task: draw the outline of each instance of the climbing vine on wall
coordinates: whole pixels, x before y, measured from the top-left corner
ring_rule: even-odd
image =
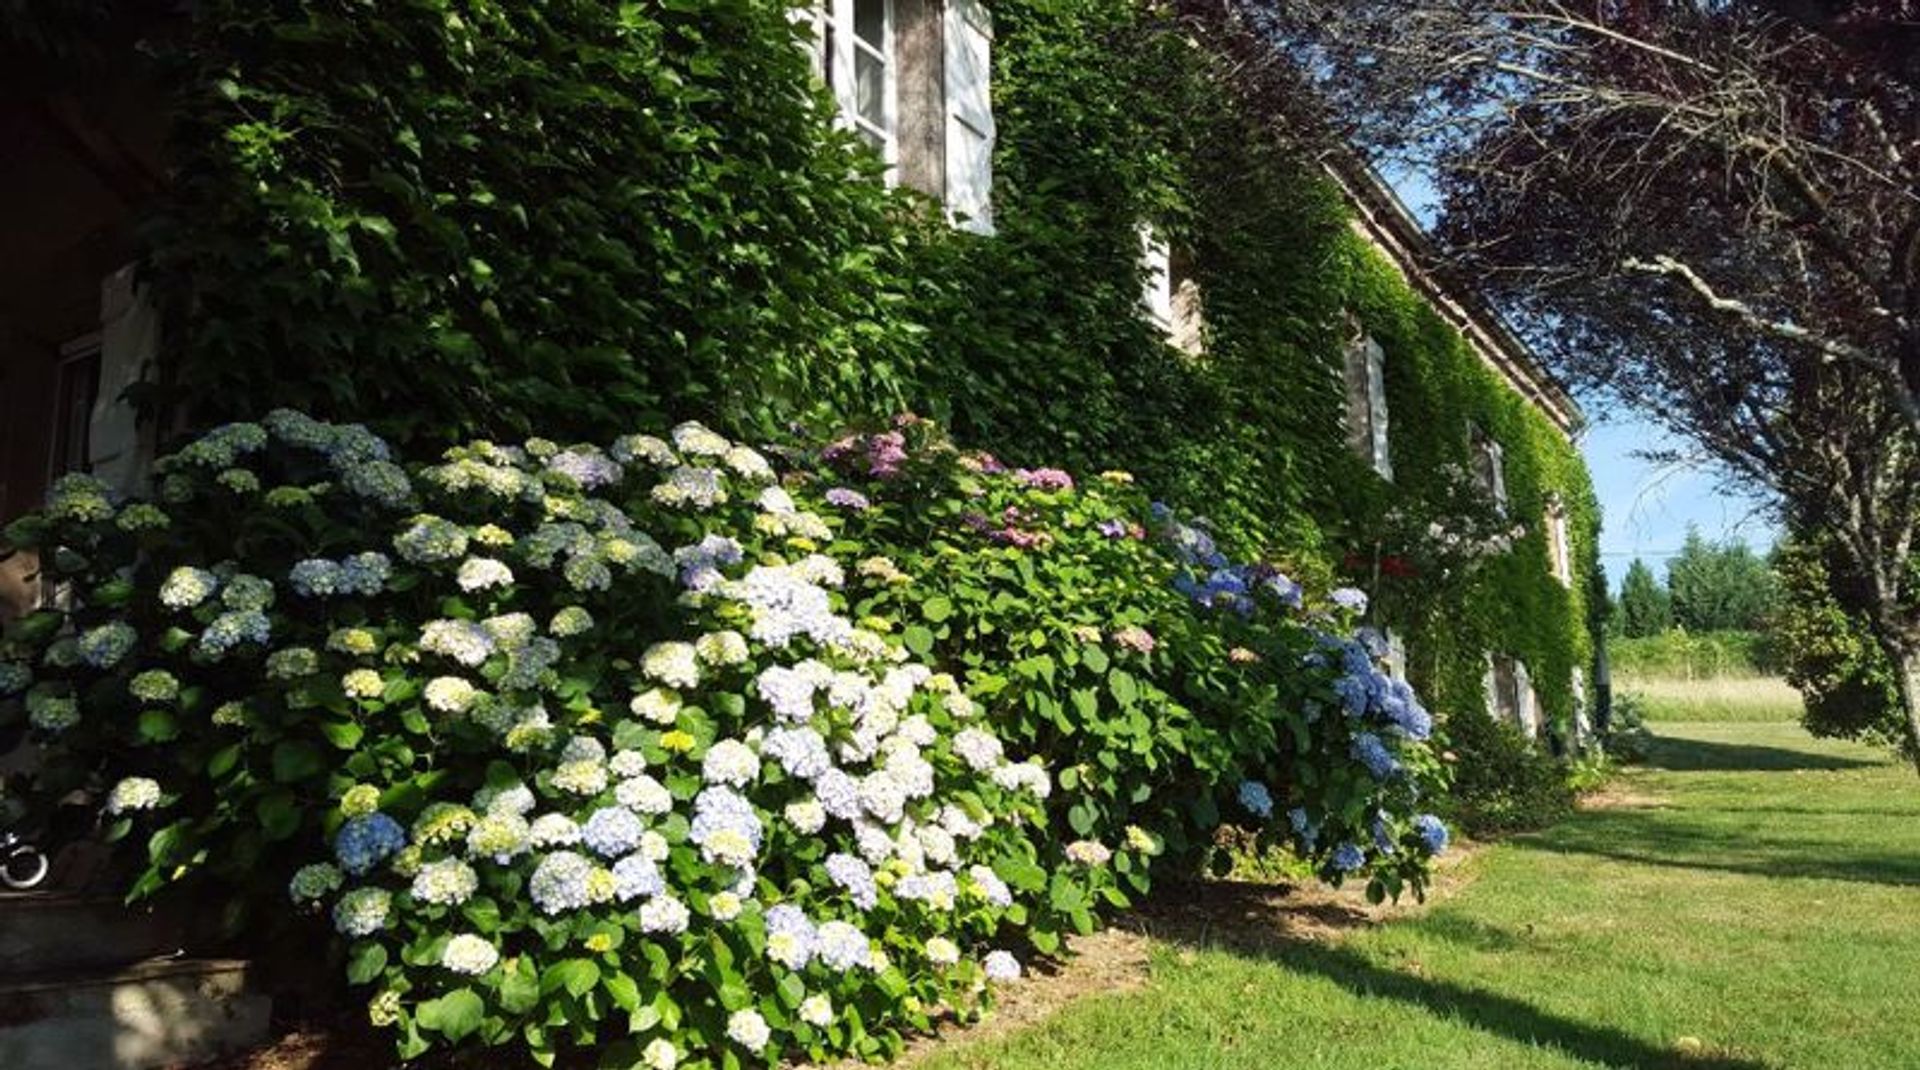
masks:
[[[1132,470],[1156,496],[1208,520],[1224,544],[1317,580],[1345,571],[1355,550],[1376,546],[1389,509],[1419,509],[1443,465],[1465,465],[1471,423],[1503,442],[1512,507],[1526,534],[1467,582],[1423,584],[1424,609],[1449,623],[1414,636],[1415,675],[1443,709],[1479,709],[1487,649],[1525,660],[1548,713],[1570,713],[1572,668],[1585,663],[1597,512],[1577,453],[1539,413],[1508,389],[1349,227],[1349,210],[1317,165],[1288,154],[1242,103],[1221,62],[1166,13],[1125,0],[995,0],[995,237],[946,229],[834,126],[781,0],[506,3],[489,0],[290,0],[272,5],[201,3],[182,55],[177,185],[152,235],[174,340],[170,376],[198,424],[287,404],[372,424],[400,442],[434,444],[478,434],[603,439],[651,418],[697,416],[746,436],[914,409],[944,418],[962,440],[1018,462]],[[1352,313],[1385,348],[1396,483],[1385,485],[1345,448],[1340,352]],[[1140,224],[1149,223],[1178,251],[1201,295],[1205,352],[1177,351],[1141,315]],[[1567,507],[1576,584],[1551,577],[1543,512],[1550,493]]]

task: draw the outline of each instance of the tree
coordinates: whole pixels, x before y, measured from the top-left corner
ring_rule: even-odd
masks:
[[[1773,598],[1773,579],[1767,565],[1743,542],[1737,539],[1718,542],[1707,540],[1691,525],[1680,553],[1669,562],[1667,583],[1674,623],[1691,631],[1756,630],[1764,627]]]
[[[1729,477],[1770,492],[1792,528],[1831,535],[1830,593],[1861,622],[1895,667],[1909,739],[1920,742],[1920,602],[1908,564],[1920,526],[1920,79],[1910,53],[1884,46],[1913,28],[1896,0],[1785,3],[1601,2],[1578,5],[1558,0],[1237,0],[1240,23],[1306,73],[1340,128],[1370,152],[1426,169],[1443,200],[1435,235],[1453,266],[1486,288],[1552,365],[1577,384],[1637,406],[1699,446]]]
[[[1623,634],[1630,639],[1657,635],[1669,629],[1673,624],[1672,609],[1668,593],[1645,563],[1637,557],[1629,567],[1623,579],[1618,609]]]

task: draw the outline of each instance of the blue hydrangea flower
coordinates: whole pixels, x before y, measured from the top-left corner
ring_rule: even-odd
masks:
[[[340,565],[332,560],[313,558],[297,562],[289,572],[289,581],[295,592],[303,597],[316,598],[330,597],[341,590],[342,578]]]
[[[256,610],[223,612],[208,624],[199,638],[199,647],[202,652],[217,657],[244,643],[264,645],[271,639],[270,621],[264,613]]]
[[[1329,598],[1337,607],[1357,614],[1365,612],[1368,604],[1368,597],[1366,593],[1356,588],[1347,587],[1334,590],[1329,594]]]
[[[377,864],[406,846],[407,836],[403,827],[394,819],[382,813],[375,812],[350,819],[341,827],[335,842],[336,859],[348,873],[360,875],[370,871]]]
[[[1289,822],[1295,833],[1307,847],[1311,848],[1316,842],[1320,831],[1318,823],[1314,821],[1303,807],[1294,807],[1288,813]]]
[[[871,867],[863,860],[855,856],[836,852],[826,859],[825,868],[831,880],[847,892],[851,900],[863,910],[872,910],[877,904],[877,887]]]
[[[1383,741],[1377,735],[1362,732],[1353,737],[1350,749],[1351,756],[1362,763],[1376,779],[1387,780],[1400,774],[1403,768]]]
[[[628,901],[635,898],[656,896],[665,890],[665,882],[655,863],[643,854],[637,853],[626,856],[613,864],[611,871],[615,882],[615,896],[622,901]]]
[[[800,909],[790,904],[779,904],[767,910],[765,917],[766,935],[766,952],[769,958],[791,969],[798,970],[804,968],[816,951],[816,930],[812,923]]]
[[[1435,815],[1428,813],[1416,816],[1412,822],[1412,826],[1428,853],[1436,855],[1445,850],[1450,841],[1449,831],[1444,823]]]
[[[90,629],[79,636],[77,650],[82,661],[93,669],[108,669],[119,663],[131,651],[137,640],[137,633],[133,627],[123,622],[115,621]]]
[[[1351,873],[1365,864],[1364,852],[1357,846],[1349,842],[1343,842],[1335,850],[1331,859],[1332,866],[1341,873]]]
[[[1268,788],[1262,783],[1251,780],[1243,780],[1238,787],[1238,800],[1243,807],[1255,816],[1263,820],[1270,818],[1273,812],[1274,804]]]
[[[637,847],[645,831],[643,823],[633,812],[623,807],[602,807],[591,814],[581,828],[583,842],[598,855],[610,858],[627,854]]]
[[[353,555],[340,562],[340,574],[338,582],[343,593],[369,597],[379,594],[384,588],[391,574],[391,561],[386,555],[374,550]]]

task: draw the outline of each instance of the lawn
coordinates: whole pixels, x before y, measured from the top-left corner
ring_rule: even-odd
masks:
[[[1102,1068],[1475,1068],[1678,1067],[1697,1069],[1920,1067],[1920,786],[1912,771],[1865,747],[1813,741],[1791,723],[1663,724],[1648,767],[1624,774],[1605,802],[1548,831],[1480,850],[1457,867],[1434,904],[1375,921],[1340,903],[1298,903],[1258,887],[1210,886],[1166,897],[1143,915],[1138,983],[1115,992],[1111,971],[1096,971],[1064,1008],[1027,1025],[986,1029],[935,1046],[916,1062],[920,1070]],[[1078,965],[1035,990],[1074,981]]]

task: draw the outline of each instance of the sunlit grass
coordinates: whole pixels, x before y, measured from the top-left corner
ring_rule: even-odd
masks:
[[[1585,810],[1557,827],[1492,847],[1466,863],[1472,882],[1425,911],[1319,940],[1286,935],[1275,914],[1228,903],[1204,925],[1156,929],[1145,987],[1082,996],[1036,1024],[941,1044],[918,1066],[936,1070],[1242,1070],[1265,1067],[1383,1070],[1662,1068],[1673,1070],[1774,1070],[1778,1068],[1912,1068],[1920,1061],[1920,855],[1920,786],[1910,769],[1867,747],[1814,741],[1792,724],[1660,724],[1648,765],[1622,775],[1609,808]],[[1170,909],[1192,909],[1183,896]]]
[[[1661,677],[1618,677],[1615,682],[1616,692],[1637,697],[1649,722],[1796,722],[1802,713],[1802,701],[1798,693],[1779,677],[1737,676],[1687,680]]]

